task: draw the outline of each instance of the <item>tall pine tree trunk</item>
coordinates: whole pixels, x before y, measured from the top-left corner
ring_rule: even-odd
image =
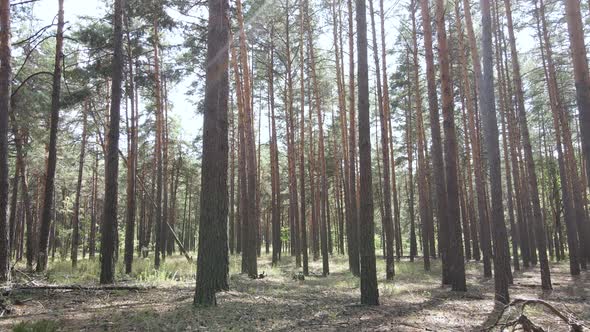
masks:
[[[79,221],[80,199],[82,184],[83,170],[85,153],[87,136],[87,108],[89,102],[85,101],[82,117],[82,130],[81,149],[79,159],[79,164],[76,191],[73,209],[72,226],[72,243],[71,256],[72,266],[76,268],[78,255],[79,239]]]
[[[300,159],[299,168],[301,200],[300,211],[301,248],[303,268],[303,275],[309,275],[307,233],[306,210],[305,174],[305,91],[304,68],[305,64],[304,59],[304,42],[305,18],[303,4],[303,0],[300,4],[300,12],[299,51],[300,73],[300,116],[299,120],[300,126]]]
[[[128,274],[132,272],[135,223],[136,205],[136,185],[137,149],[138,133],[136,124],[138,120],[137,111],[137,105],[135,102],[135,87],[131,45],[131,41],[129,29],[130,21],[129,14],[125,18],[127,46],[128,75],[127,80],[129,99],[131,103],[131,125],[128,129],[128,140],[129,154],[127,160],[126,217],[124,260],[125,262],[125,272]]]
[[[372,194],[371,153],[370,126],[369,97],[368,70],[368,45],[367,38],[366,5],[365,0],[356,0],[357,41],[358,57],[358,109],[360,170],[360,222],[359,226],[360,236],[361,296],[361,303],[365,305],[379,305],[379,297],[376,272],[376,263],[374,241],[374,225],[373,218],[374,210]]]
[[[445,181],[440,124],[438,98],[436,90],[436,82],[432,41],[433,32],[431,26],[431,19],[429,5],[429,0],[420,0],[422,23],[424,38],[424,46],[426,62],[426,73],[428,97],[432,144],[431,155],[433,172],[432,176],[435,188],[436,200],[436,214],[439,225],[439,238],[442,243],[438,243],[443,249],[441,252],[441,258],[443,263],[442,284],[450,284],[450,273],[446,249],[447,245],[447,228],[448,212],[447,191]]]
[[[11,111],[11,79],[12,75],[11,68],[11,9],[9,0],[2,0],[0,3],[0,282],[6,282],[10,280],[10,248],[9,227],[7,218],[8,198],[8,174],[9,170],[8,163],[8,122]]]
[[[228,67],[229,23],[229,3],[225,0],[209,1],[209,20],[208,29],[204,124],[203,137],[203,150],[201,176],[201,197],[199,239],[198,243],[197,280],[194,299],[194,305],[216,305],[215,292],[228,289],[229,259],[227,245],[227,230],[228,198],[227,177],[228,155],[228,130],[227,123],[229,86]]]
[[[386,280],[392,280],[395,273],[393,245],[393,226],[391,200],[390,160],[388,123],[389,117],[389,107],[385,107],[380,73],[380,69],[379,56],[375,24],[373,0],[369,0],[370,15],[371,19],[373,54],[376,71],[378,105],[380,122],[383,165],[383,207],[382,222],[385,234],[386,270]],[[384,77],[385,81],[388,78]],[[381,55],[384,56],[383,52]]]
[[[416,91],[415,106],[417,129],[418,161],[418,190],[420,213],[420,217],[422,225],[422,241],[424,268],[426,271],[430,271],[430,228],[433,222],[433,217],[430,202],[430,194],[428,186],[428,179],[429,175],[428,162],[425,155],[425,143],[426,143],[422,110],[422,99],[419,76],[419,68],[416,19],[417,1],[412,4],[412,39],[413,43],[412,52],[412,61],[413,69],[412,77],[413,87]]]
[[[359,219],[356,183],[357,138],[356,133],[355,84],[354,38],[353,23],[353,11],[352,0],[347,0],[349,18],[348,22],[349,60],[349,110],[350,114],[349,137],[349,202],[350,211],[347,226],[349,267],[352,274],[356,276],[360,276],[359,243]]]
[[[457,168],[458,149],[454,119],[454,110],[452,85],[451,81],[449,52],[446,34],[444,0],[436,0],[436,15],[437,37],[438,45],[442,101],[443,125],[445,136],[444,149],[445,147],[445,160],[446,192],[448,201],[447,220],[440,223],[442,228],[448,228],[446,234],[447,238],[446,249],[442,249],[448,253],[447,262],[449,265],[449,272],[450,282],[454,291],[466,291],[465,270],[463,243],[461,235],[460,214]],[[441,234],[441,238],[445,236]],[[439,199],[444,196],[439,196]]]
[[[123,22],[124,0],[115,0],[114,4],[113,29],[113,61],[111,102],[109,128],[107,142],[107,153],[105,157],[105,191],[103,217],[103,223],[101,229],[101,265],[100,284],[109,284],[114,282],[114,272],[115,245],[118,236],[117,225],[118,173],[119,149],[119,129],[121,100],[122,96],[123,56]]]
[[[59,0],[58,19],[53,77],[51,101],[49,143],[48,148],[42,209],[40,221],[41,225],[38,256],[36,269],[38,273],[46,270],[47,266],[49,236],[51,225],[51,215],[57,157],[57,134],[59,121],[60,99],[62,69],[63,45],[64,14],[63,5],[63,0]]]
[[[490,0],[480,0],[482,20],[482,40],[483,70],[479,93],[485,143],[488,160],[491,194],[491,220],[493,232],[493,239],[495,295],[495,300],[506,305],[509,301],[508,285],[509,279],[505,269],[510,269],[509,264],[510,254],[507,250],[507,233],[504,218],[502,191],[500,150],[498,138],[499,134],[497,123],[494,89],[492,32]]]

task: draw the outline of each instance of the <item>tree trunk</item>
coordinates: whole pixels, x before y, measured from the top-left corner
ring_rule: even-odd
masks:
[[[320,218],[320,234],[322,262],[322,273],[325,277],[329,274],[329,270],[327,218],[327,199],[328,191],[326,171],[325,146],[324,139],[323,120],[319,86],[316,70],[316,65],[315,52],[313,42],[313,32],[311,26],[308,24],[307,32],[310,57],[310,64],[311,78],[313,87],[314,99],[318,124],[318,153],[320,176],[320,189],[318,195]],[[305,14],[307,22],[311,22],[309,14],[309,5],[307,0],[305,0]]]
[[[502,191],[500,150],[498,138],[499,134],[497,123],[494,89],[492,34],[490,0],[480,0],[482,20],[482,39],[483,71],[479,94],[481,111],[489,170],[491,193],[491,220],[493,232],[493,239],[495,295],[495,300],[504,304],[510,303],[508,289],[509,279],[505,269],[509,269],[510,255],[507,250],[507,233],[504,218]]]
[[[590,160],[590,78],[588,72],[588,64],[582,26],[581,25],[580,6],[577,1],[575,4],[570,1],[566,1],[566,7],[568,28],[570,39],[570,46],[572,54],[576,92],[576,100],[578,107],[579,121],[581,134],[582,146],[586,161]],[[578,174],[567,116],[563,111],[561,111],[560,118],[563,128],[564,143],[568,173],[571,175],[571,180],[578,232],[579,244],[579,259],[582,269],[586,269],[588,260],[590,262],[590,244],[587,243],[590,238],[590,227],[585,209],[586,204],[584,197],[586,196],[585,189],[581,184]],[[586,172],[590,169],[587,167]]]
[[[349,177],[349,201],[350,211],[347,226],[348,252],[349,260],[349,267],[352,274],[356,276],[360,276],[359,245],[359,217],[356,187],[356,160],[357,156],[356,127],[355,97],[354,52],[353,10],[352,4],[352,0],[348,0],[349,28],[348,32],[349,46],[349,108],[350,116],[349,139]]]
[[[365,305],[379,305],[374,242],[373,204],[372,191],[371,158],[370,122],[369,105],[369,97],[367,51],[368,47],[367,38],[366,7],[365,0],[356,0],[357,39],[358,59],[358,121],[359,125],[360,187],[360,239],[361,288],[361,303]]]
[[[439,60],[442,96],[443,125],[445,136],[445,142],[444,146],[445,150],[446,185],[448,204],[448,218],[446,222],[441,222],[441,228],[448,227],[446,248],[447,254],[447,261],[449,265],[449,276],[453,291],[466,291],[465,271],[463,245],[461,234],[460,215],[457,168],[457,142],[454,119],[453,93],[450,72],[450,64],[446,33],[444,4],[443,0],[436,0],[436,19]],[[438,196],[440,200],[444,196]]]
[[[428,163],[425,156],[425,136],[422,109],[422,98],[420,86],[419,73],[416,15],[416,7],[417,3],[415,2],[412,7],[412,39],[413,43],[412,47],[413,83],[413,88],[416,92],[415,103],[415,107],[417,127],[418,163],[418,190],[420,213],[420,218],[422,225],[422,242],[424,266],[425,271],[430,271],[430,228],[432,224],[432,211],[430,207],[430,194],[428,186],[428,180],[429,174]]]
[[[300,216],[301,246],[303,269],[303,274],[307,276],[309,274],[308,259],[307,229],[306,214],[306,203],[305,180],[305,92],[304,69],[304,42],[305,16],[303,13],[303,0],[300,5],[300,36],[299,44],[300,78],[300,108],[301,106],[300,113],[300,162],[299,166],[300,176],[300,187],[301,197]]]
[[[165,187],[165,183],[163,183],[164,171],[162,166],[163,126],[163,114],[162,105],[160,68],[159,55],[159,30],[158,21],[154,19],[153,30],[154,64],[154,88],[156,109],[155,112],[156,121],[155,154],[156,183],[155,210],[155,247],[154,268],[159,269],[160,265],[161,255],[164,240],[162,236],[163,234],[164,223],[162,202],[163,194],[163,187]]]
[[[289,209],[295,236],[293,240],[296,262],[296,267],[301,267],[301,257],[300,218],[301,218],[299,209],[296,167],[297,159],[297,150],[295,140],[295,119],[293,111],[293,89],[292,66],[289,13],[290,9],[289,2],[286,0],[285,9],[286,11],[285,16],[286,58],[287,56],[286,67],[287,84],[286,103],[287,137],[289,188]],[[275,138],[275,145],[277,156],[276,163],[277,179],[277,203],[280,195],[278,172],[278,146]]]
[[[11,83],[12,79],[11,64],[11,9],[9,0],[2,0],[0,3],[0,282],[8,282],[10,279],[10,248],[9,227],[7,218],[8,198],[8,174],[9,170],[8,161],[8,127],[9,115],[11,112]]]
[[[475,97],[471,97],[471,90],[468,88],[470,85],[467,77],[463,77],[465,81],[469,121],[469,126],[470,138],[473,151],[473,159],[478,211],[478,215],[480,230],[479,238],[483,255],[484,273],[484,277],[492,277],[492,268],[491,263],[492,251],[490,233],[490,227],[487,210],[488,204],[486,193],[484,167],[483,157],[481,149],[481,141],[478,128],[477,115],[477,106],[479,87],[481,84],[481,67],[478,49],[476,45],[475,36],[473,30],[473,25],[469,3],[465,0],[463,2],[469,46],[471,55],[474,73]]]
[[[82,121],[83,123],[82,128],[81,149],[79,159],[79,164],[76,191],[73,209],[72,226],[72,246],[71,255],[72,267],[76,268],[77,264],[77,260],[79,243],[79,221],[80,199],[82,184],[83,171],[85,152],[86,147],[87,133],[87,101],[84,101],[84,107],[82,117]]]
[[[565,5],[566,18],[568,29],[576,92],[576,100],[578,109],[579,123],[580,128],[583,153],[586,163],[586,173],[590,174],[590,78],[585,44],[584,29],[580,7],[580,2],[576,0],[564,0]],[[570,247],[570,261],[573,257],[581,261],[585,258],[590,260],[590,245],[586,245],[587,239],[588,226],[586,222],[586,228],[577,230],[581,236],[580,243],[581,249],[585,251],[580,254],[580,258]]]
[[[118,237],[117,224],[118,172],[119,150],[119,134],[120,106],[122,94],[121,90],[123,70],[123,33],[122,24],[124,7],[123,0],[115,0],[114,7],[113,25],[114,27],[113,34],[114,38],[113,51],[113,70],[112,74],[110,120],[107,143],[107,151],[105,167],[105,191],[103,219],[103,224],[101,228],[101,267],[100,284],[109,284],[114,282],[114,258],[116,237]]]
[[[369,7],[371,19],[373,54],[376,71],[378,105],[380,121],[382,154],[383,162],[383,206],[382,223],[384,227],[385,237],[386,243],[385,247],[386,255],[386,280],[392,280],[395,273],[393,245],[393,226],[391,200],[390,160],[388,122],[390,117],[389,112],[389,105],[385,106],[381,84],[382,77],[380,76],[379,59],[373,4],[373,0],[369,0]],[[383,52],[380,56],[386,56]],[[388,78],[383,77],[385,82]],[[384,90],[388,88],[384,86]],[[385,46],[383,42],[382,47]]]
[[[281,233],[279,220],[280,216],[280,202],[279,204],[280,190],[277,136],[275,118],[274,91],[274,87],[273,83],[274,79],[274,24],[271,28],[270,58],[268,71],[269,73],[269,95],[271,119],[271,144],[270,148],[271,170],[271,207],[272,215],[271,219],[273,239],[272,265],[275,267],[280,259],[281,243]]]
[[[406,121],[405,125],[406,133],[406,147],[408,167],[407,187],[408,201],[408,210],[410,225],[410,261],[413,262],[414,258],[417,254],[417,247],[415,223],[414,196],[413,158],[412,131],[412,117],[411,113],[412,99],[412,89],[410,84],[408,84],[407,98]],[[406,62],[409,68],[409,51],[406,58]]]
[[[334,22],[334,43],[336,62],[336,73],[338,97],[339,120],[341,140],[341,158],[338,162],[337,170],[339,170],[340,181],[337,187],[338,194],[337,201],[339,204],[339,210],[341,214],[339,217],[339,234],[338,241],[340,254],[344,254],[344,211],[349,209],[349,187],[348,182],[350,178],[348,169],[349,163],[347,136],[346,98],[343,63],[342,26],[341,13],[342,15],[341,0],[334,0],[332,13]],[[338,1],[338,6],[336,6],[336,1]],[[344,168],[342,165],[344,162]]]
[[[575,212],[574,201],[571,197],[576,195],[571,191],[572,181],[576,181],[568,173],[567,167],[568,157],[564,155],[562,143],[562,136],[565,140],[569,136],[570,150],[571,148],[571,134],[567,125],[567,121],[561,122],[561,118],[564,113],[563,106],[558,89],[556,71],[553,59],[551,46],[547,29],[543,2],[542,0],[539,7],[535,0],[538,36],[541,47],[541,52],[544,68],[545,78],[547,85],[552,113],[558,154],[558,160],[563,196],[564,213],[568,235],[568,239],[570,250],[570,272],[573,276],[579,274],[579,260],[583,260],[582,257],[578,257],[574,249],[579,245],[575,235],[576,234],[578,225],[574,220],[579,217]]]
[[[56,44],[51,101],[49,142],[48,149],[45,177],[45,181],[41,219],[41,227],[39,241],[39,248],[37,264],[36,268],[37,272],[43,272],[47,269],[48,247],[49,235],[51,223],[51,214],[57,156],[57,134],[59,121],[60,99],[62,68],[62,61],[64,17],[63,0],[58,0],[59,5],[58,14],[58,20],[56,40]],[[1,261],[0,265],[4,266]]]
[[[444,249],[440,252],[443,265],[442,284],[450,284],[450,271],[448,261],[448,257],[446,249],[447,245],[447,223],[448,217],[447,204],[447,191],[445,182],[445,178],[442,149],[438,100],[436,89],[436,82],[432,41],[433,32],[431,26],[431,21],[429,9],[429,0],[420,0],[426,63],[426,70],[428,97],[432,144],[431,153],[433,173],[432,175],[434,182],[436,197],[436,205],[437,217],[439,225],[439,239],[443,242],[438,244]],[[445,22],[442,22],[443,27]]]
[[[236,156],[236,138],[235,117],[233,112],[234,106],[232,94],[228,92],[231,100],[230,104],[231,106],[228,110],[229,114],[230,138],[230,163],[229,167],[230,173],[229,179],[230,183],[229,204],[229,249],[232,256],[236,251],[236,233],[239,233],[239,227],[236,227],[236,223],[237,219],[235,213],[235,178]],[[185,196],[185,209],[186,207],[186,194]],[[183,222],[183,230],[184,228],[184,220]],[[188,179],[187,181],[187,187],[188,185]]]
[[[206,83],[201,180],[201,194],[201,199],[197,270],[197,280],[194,301],[195,305],[216,305],[215,292],[228,289],[229,261],[227,247],[227,234],[228,194],[227,189],[228,141],[228,130],[227,126],[229,83],[228,70],[228,57],[227,48],[229,44],[229,3],[225,0],[209,1],[209,17],[207,50]]]
[[[247,220],[244,224],[245,228],[243,243],[243,257],[242,264],[243,272],[247,273],[250,278],[257,278],[257,258],[256,254],[257,242],[257,237],[256,202],[255,198],[256,186],[256,149],[254,141],[253,122],[253,116],[251,100],[251,91],[250,69],[248,63],[247,49],[242,10],[241,0],[236,3],[237,17],[239,31],[240,53],[240,61],[243,77],[242,88],[243,86],[243,99],[244,131],[245,159],[247,176],[246,187],[242,189],[247,192],[249,197],[244,207],[247,214]]]
[[[16,235],[17,210],[18,200],[18,191],[20,176],[21,169],[18,163],[15,165],[14,176],[12,179],[12,190],[10,196],[10,202],[8,211],[9,239],[9,257],[12,257],[14,254]]]
[[[98,176],[98,151],[94,151],[95,157],[95,161],[93,166],[92,187],[92,192],[91,215],[91,221],[89,243],[89,257],[91,260],[95,258],[96,244],[97,220],[97,214],[98,206],[97,208]]]

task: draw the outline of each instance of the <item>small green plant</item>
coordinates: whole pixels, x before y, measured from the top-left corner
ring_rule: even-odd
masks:
[[[59,325],[56,321],[48,320],[41,320],[33,322],[22,322],[16,325],[13,329],[14,332],[53,332],[58,330]]]

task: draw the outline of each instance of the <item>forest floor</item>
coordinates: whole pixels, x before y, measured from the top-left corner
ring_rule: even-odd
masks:
[[[119,281],[116,285],[134,285],[146,288],[131,290],[72,289],[19,289],[18,286],[61,285],[97,286],[98,261],[82,260],[76,270],[72,270],[68,261],[52,263],[46,276],[17,272],[14,288],[3,290],[3,299],[9,309],[0,316],[0,330],[31,331],[210,331],[241,330],[306,331],[312,330],[331,331],[483,331],[497,320],[498,310],[494,308],[493,279],[483,279],[481,263],[471,262],[467,264],[468,288],[467,293],[456,293],[440,285],[440,264],[435,261],[431,272],[424,273],[421,260],[396,262],[396,276],[393,282],[385,281],[383,258],[378,259],[380,306],[372,307],[359,305],[359,279],[347,272],[347,259],[343,256],[334,256],[330,261],[331,274],[327,277],[321,277],[321,260],[310,263],[311,275],[302,281],[293,279],[297,272],[291,257],[284,257],[279,267],[271,268],[269,255],[263,255],[259,260],[259,273],[265,272],[265,278],[253,280],[239,274],[239,257],[231,256],[230,279],[230,291],[218,294],[216,308],[196,308],[192,306],[195,267],[180,256],[169,257],[158,272],[153,269],[151,260],[136,260],[134,274]],[[515,273],[514,284],[510,289],[512,298],[541,299],[553,304],[558,310],[590,323],[590,272],[584,271],[580,277],[573,278],[569,275],[567,263],[552,263],[553,292],[542,292],[538,267]],[[525,313],[532,321],[550,331],[568,331],[567,326],[539,306],[531,306]],[[118,278],[122,279],[122,267],[118,266]]]

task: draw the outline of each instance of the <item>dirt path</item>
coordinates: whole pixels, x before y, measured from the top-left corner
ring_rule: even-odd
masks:
[[[468,263],[468,293],[455,293],[440,287],[436,270],[428,274],[421,273],[421,262],[398,264],[398,275],[392,284],[380,279],[380,307],[359,306],[358,280],[345,272],[344,264],[336,265],[328,278],[312,276],[303,281],[293,281],[293,270],[286,268],[290,262],[285,262],[282,269],[265,270],[269,277],[259,280],[250,280],[239,275],[231,275],[231,291],[219,294],[217,308],[197,308],[192,307],[193,283],[179,282],[171,286],[138,291],[68,290],[14,290],[9,296],[14,305],[10,314],[0,318],[0,330],[9,330],[20,322],[54,321],[61,331],[194,331],[247,330],[304,331],[314,330],[329,331],[426,331],[467,331],[480,330],[495,319],[493,312],[493,280],[480,279],[479,264]],[[511,288],[511,298],[541,298],[557,306],[559,310],[573,312],[577,317],[590,323],[590,272],[583,272],[579,278],[573,279],[567,272],[567,265],[553,265],[552,274],[555,289],[547,294],[540,290],[537,268],[515,274],[515,284]],[[526,314],[536,323],[552,331],[567,331],[566,326],[540,309],[534,309]]]

